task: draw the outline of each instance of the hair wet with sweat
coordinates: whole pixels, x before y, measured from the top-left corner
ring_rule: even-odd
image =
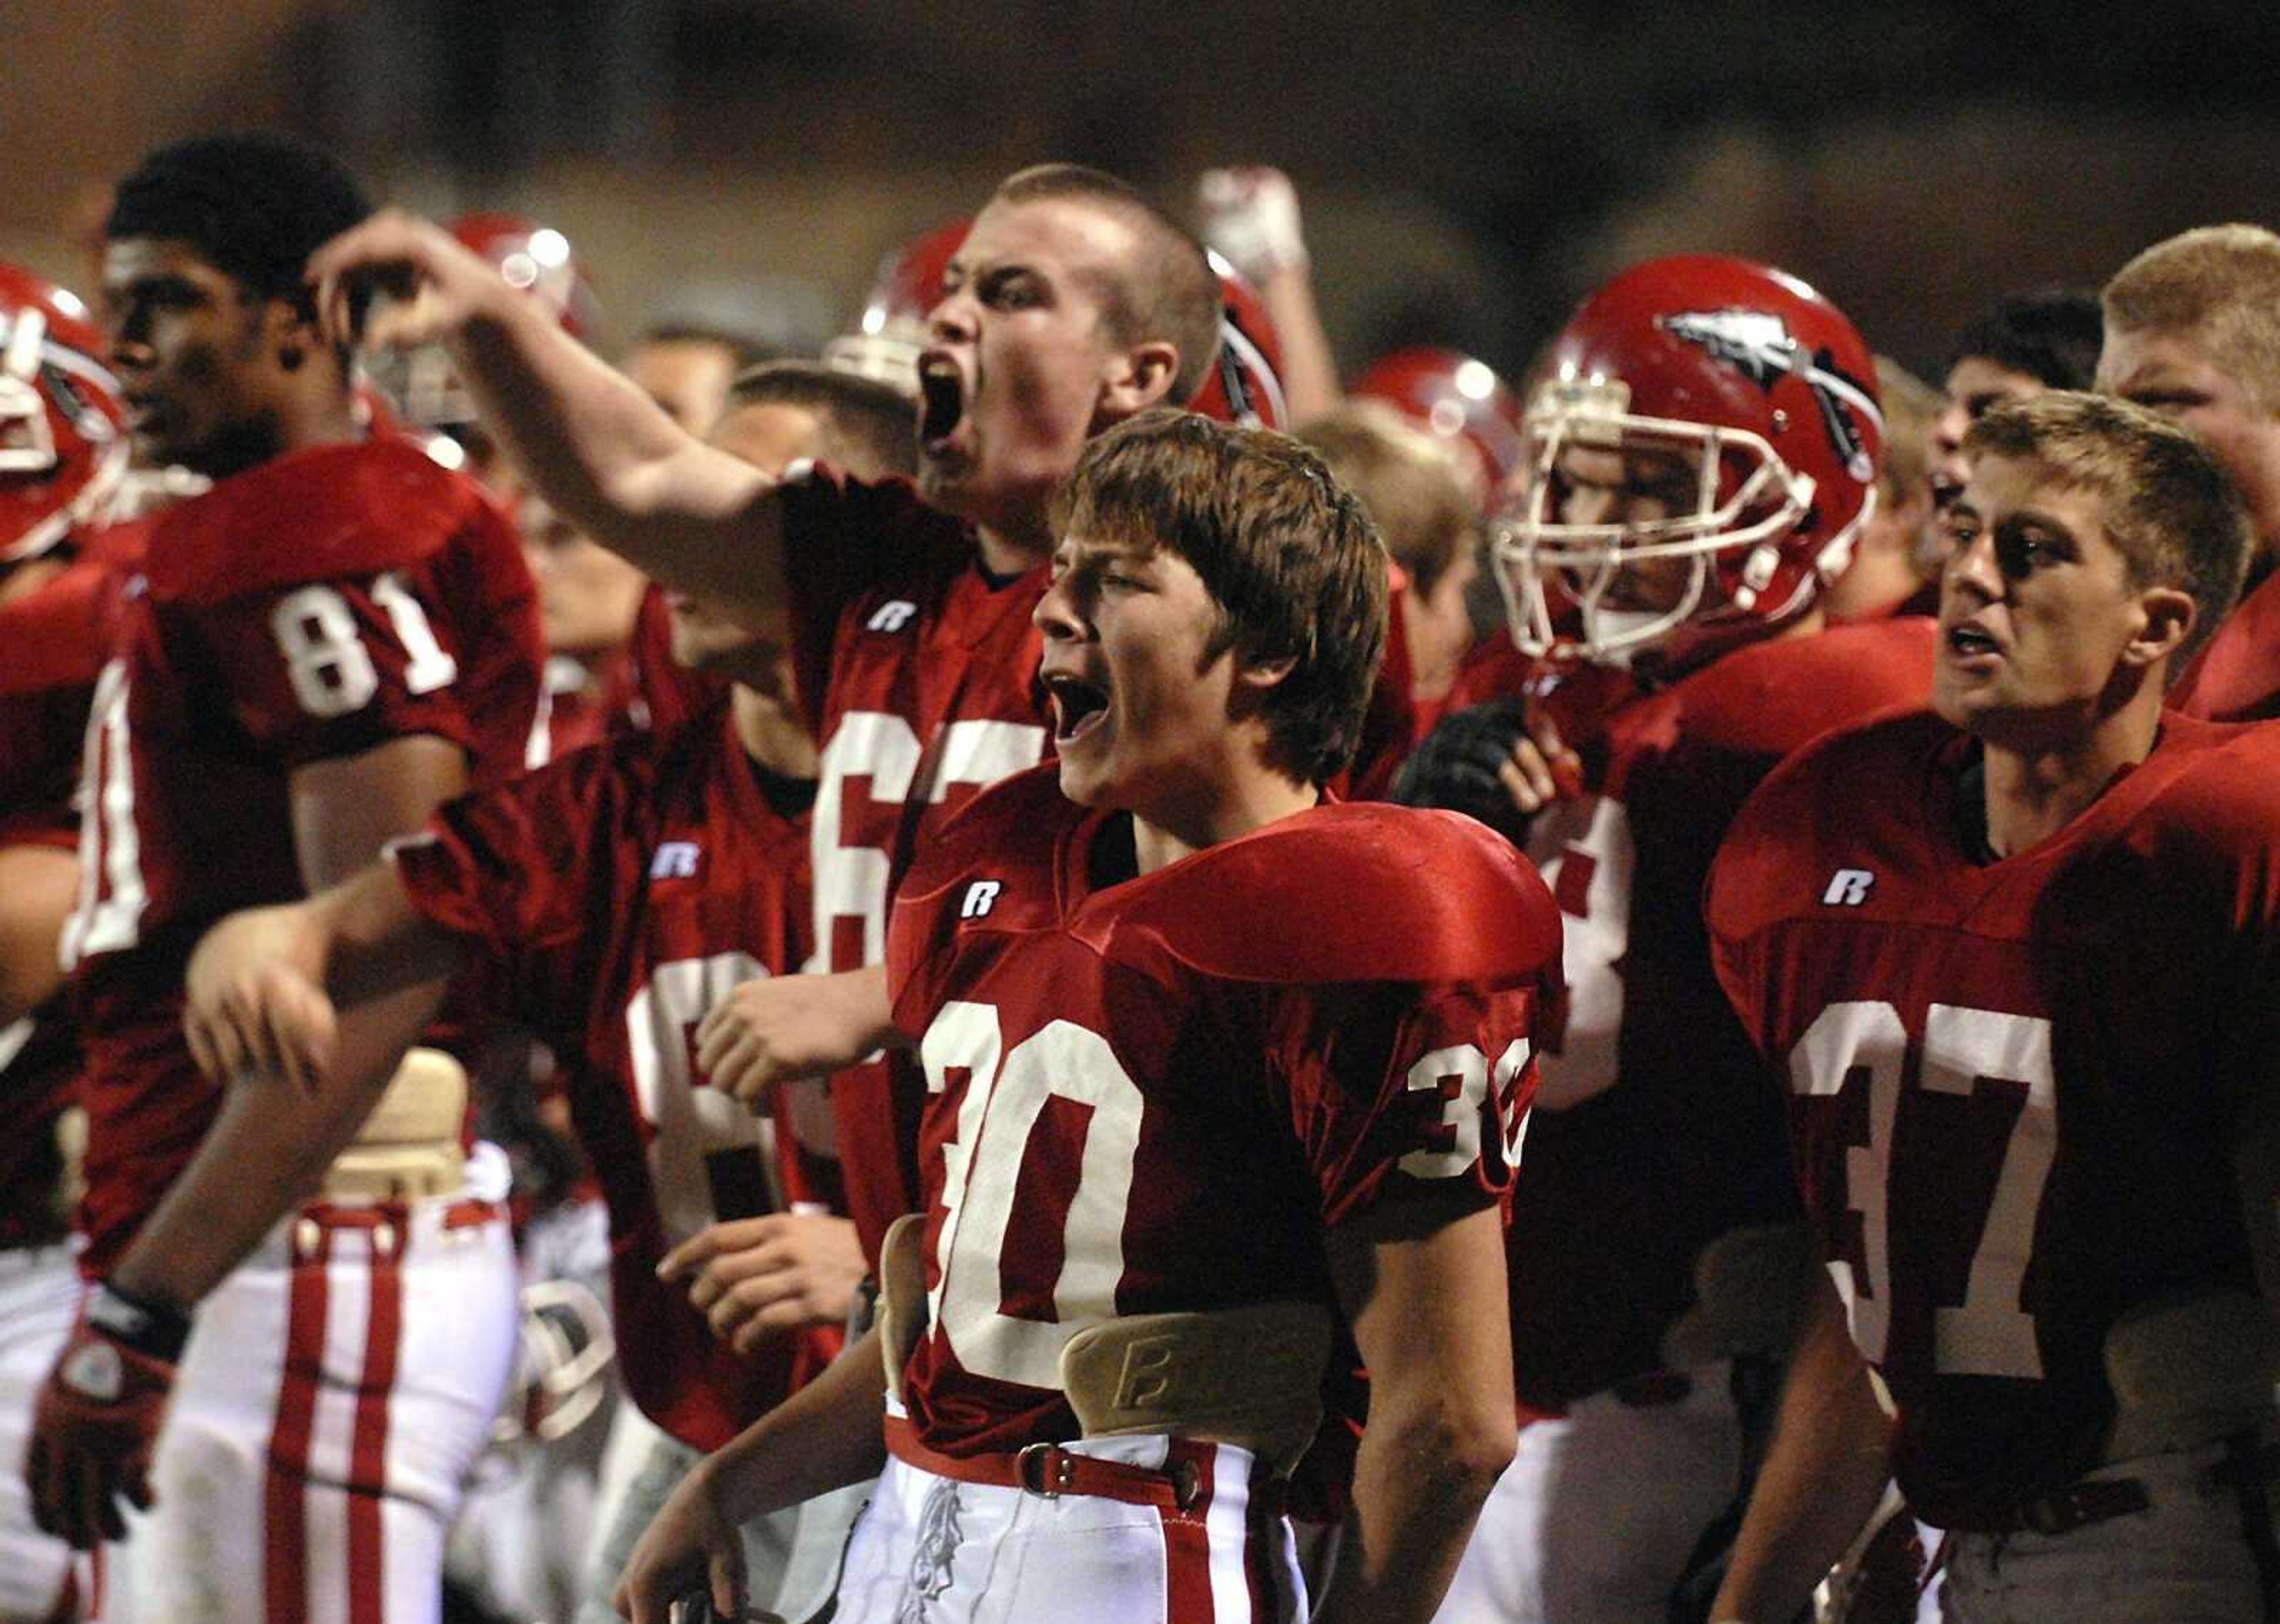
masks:
[[[2254,537],[2245,505],[2221,464],[2191,435],[2150,411],[2112,397],[2070,391],[2053,391],[1992,409],[1968,429],[1962,446],[1967,458],[1995,457],[2038,464],[2068,487],[2095,494],[2104,501],[2103,528],[2123,557],[2130,583],[2137,589],[2158,584],[2185,589],[2196,604],[2195,628],[2168,663],[2173,676],[2215,631],[2238,594]]]
[[[1167,550],[1194,568],[1217,607],[1221,622],[1206,650],[1208,658],[1230,650],[1246,665],[1292,660],[1290,672],[1268,691],[1264,706],[1278,765],[1306,781],[1322,782],[1347,766],[1354,753],[1387,637],[1388,573],[1386,551],[1367,513],[1313,450],[1274,431],[1242,429],[1182,412],[1160,409],[1141,414],[1091,440],[1056,506],[1056,531]]]

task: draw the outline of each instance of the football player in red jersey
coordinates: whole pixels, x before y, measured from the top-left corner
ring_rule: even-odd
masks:
[[[2280,1301],[2276,966],[2280,956],[2280,734],[2200,723],[2162,711],[2164,681],[2226,612],[2253,543],[2242,500],[2210,452],[2147,411],[2099,396],[2053,392],[1990,412],[1966,436],[1970,480],[1948,511],[1934,710],[1835,733],[1779,768],[1737,818],[1713,870],[1706,913],[1722,981],[1785,1090],[1799,1172],[1825,1259],[1769,1454],[1715,1617],[1790,1618],[1893,1471],[1918,1516],[1945,1534],[1943,1617],[1955,1620],[2263,1619],[2280,1610],[2272,1305]],[[1898,1410],[1889,1427],[1861,1364],[1879,1369]]]
[[[139,1604],[156,1616],[434,1618],[442,1544],[464,1469],[481,1445],[513,1352],[514,1280],[496,1154],[467,1153],[462,1134],[464,1077],[440,1058],[414,1074],[289,1222],[235,1233],[212,1193],[266,1189],[281,1212],[309,1195],[272,1149],[289,1126],[201,1078],[181,1032],[181,974],[204,926],[236,906],[290,897],[353,872],[470,780],[517,767],[534,712],[538,645],[531,583],[509,527],[479,491],[404,442],[361,439],[344,352],[320,332],[300,277],[309,250],[367,212],[355,182],[322,153],[273,137],[224,135],[161,148],[121,183],[108,223],[103,295],[111,353],[142,450],[212,478],[211,490],[152,517],[143,564],[120,584],[88,738],[80,904],[65,937],[85,1048],[87,1307],[42,1397],[28,1472],[42,1522],[80,1544],[121,1532],[120,1497],[146,1507],[128,1551]],[[136,1243],[155,1213],[171,1238],[162,1249]],[[251,1251],[200,1307],[203,1288]]]
[[[1698,898],[1722,832],[1748,791],[1778,759],[1829,726],[1928,693],[1932,625],[1922,617],[1824,631],[1817,591],[1840,571],[1870,506],[1881,428],[1869,351],[1844,314],[1795,277],[1744,260],[1691,255],[1634,266],[1590,296],[1550,349],[1545,381],[1524,417],[1524,491],[1497,528],[1496,560],[1521,648],[1542,660],[1530,695],[1453,716],[1413,765],[1411,793],[1455,804],[1475,774],[1471,805],[1519,834],[1564,912],[1567,999],[1544,1043],[1544,1081],[1509,1239],[1517,1395],[1525,1407],[1515,1462],[1489,1504],[1442,1616],[1451,1620],[1663,1621],[1682,1586],[1696,1607],[1747,1468],[1752,1399],[1768,1394],[1806,1282],[1806,1253],[1775,1100],[1717,986],[1702,933]]]
[[[330,245],[312,262],[336,331],[345,331],[352,282],[411,277],[420,296],[374,319],[375,342],[448,341],[489,421],[533,484],[584,530],[664,582],[712,597],[793,651],[798,697],[824,750],[813,834],[816,967],[832,981],[758,982],[721,1004],[702,1031],[700,1058],[717,1085],[752,1097],[780,1076],[849,1066],[891,1028],[883,968],[886,904],[895,879],[936,826],[975,789],[1042,759],[1048,737],[1030,612],[1044,591],[1051,538],[1045,507],[1090,435],[1152,404],[1190,398],[1212,362],[1221,314],[1219,288],[1200,247],[1118,180],[1071,165],[1047,165],[1011,176],[977,218],[952,258],[922,359],[919,486],[853,480],[825,465],[796,465],[779,481],[687,436],[632,383],[601,365],[436,227],[385,215]],[[855,1220],[873,1256],[888,1223],[915,1205],[915,1122],[925,1089],[913,1066],[882,1062],[841,1071],[832,1086]]]
[[[1060,759],[977,797],[918,860],[897,899],[889,954],[896,1025],[916,1039],[928,1085],[921,1200],[887,1243],[881,1325],[867,1343],[692,1475],[636,1551],[620,1601],[635,1620],[662,1620],[675,1592],[708,1582],[717,1609],[742,1605],[732,1528],[744,1516],[887,1466],[847,1554],[836,1617],[1194,1621],[1305,1617],[1279,1505],[1282,1478],[1316,1429],[1332,1302],[1346,1311],[1374,1382],[1346,1556],[1316,1619],[1424,1619],[1509,1448],[1506,1333],[1475,1305],[1501,1290],[1499,1192],[1510,1181],[1533,1078],[1532,1028],[1557,974],[1557,909],[1518,854],[1463,820],[1379,806],[1321,806],[1318,787],[1352,751],[1386,629],[1384,558],[1365,516],[1311,453],[1278,436],[1160,412],[1104,433],[1075,471],[1051,588],[1037,606]],[[1137,1359],[1161,1380],[1123,1381]]]
[[[70,805],[93,672],[71,649],[41,646],[52,637],[69,644],[93,632],[90,620],[70,614],[43,631],[27,618],[0,629],[0,1619],[36,1624],[77,1618],[103,1601],[100,1569],[35,1526],[22,1474],[36,1393],[76,1314],[81,1289],[69,1237],[73,1160],[65,1143],[78,1067],[77,1042],[63,999],[57,943],[77,894],[76,819]],[[0,263],[0,607],[22,602],[52,581],[70,555],[73,527],[96,520],[126,461],[123,409],[86,308],[70,292]]]
[[[2199,437],[2224,466],[2247,501],[2258,543],[2248,569],[2248,593],[2172,684],[2168,703],[2185,714],[2207,720],[2241,721],[2280,717],[2280,590],[2274,566],[2280,558],[2280,235],[2253,225],[2228,225],[2191,230],[2149,248],[2117,272],[2104,291],[2105,343],[2098,365],[2098,388],[2161,412]]]
[[[726,989],[759,975],[795,973],[807,954],[806,821],[818,754],[798,715],[783,649],[737,626],[701,596],[673,595],[675,657],[734,685],[675,735],[628,736],[445,805],[424,838],[397,843],[390,858],[306,901],[235,916],[214,930],[192,961],[189,1020],[213,1074],[276,1077],[289,1068],[275,1035],[292,1034],[291,1071],[326,1078],[331,1112],[357,1116],[393,1058],[360,1076],[331,1075],[319,1055],[340,1018],[390,988],[426,981],[430,1005],[454,970],[472,975],[487,1004],[530,1027],[562,1059],[572,1118],[610,1210],[613,1307],[623,1374],[635,1402],[667,1435],[607,1537],[588,1611],[608,1616],[607,1591],[649,1517],[690,1465],[794,1391],[836,1354],[862,1258],[844,1218],[828,1107],[817,1083],[787,1085],[761,1125],[691,1066],[690,1028]],[[883,385],[784,363],[743,379],[713,440],[770,470],[813,455],[868,478],[910,461],[909,407]],[[824,1603],[856,1500],[839,1496],[761,1520],[747,1532],[756,1598],[774,1613],[805,1619]],[[424,1010],[395,1016],[399,1047],[417,1032]]]

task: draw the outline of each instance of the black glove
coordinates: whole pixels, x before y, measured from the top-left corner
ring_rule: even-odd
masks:
[[[1523,843],[1529,819],[1515,804],[1498,771],[1512,760],[1514,746],[1525,735],[1525,701],[1515,696],[1487,701],[1444,717],[1403,766],[1389,797],[1398,804],[1452,810],[1473,817],[1519,845]]]

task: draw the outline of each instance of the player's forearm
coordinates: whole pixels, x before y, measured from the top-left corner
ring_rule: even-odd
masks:
[[[702,1463],[697,1470],[711,1478],[716,1503],[738,1523],[877,1475],[886,1459],[882,1428],[886,1382],[876,1328],[849,1348],[814,1380]]]
[[[1832,1285],[1824,1274],[1791,1362],[1770,1445],[1736,1543],[1726,1579],[1713,1608],[1713,1618],[1770,1624],[1795,1616],[1878,1506],[1889,1477],[1891,1423],[1852,1342]]]
[[[1467,1395],[1445,1389],[1396,1397],[1383,1393],[1374,1380],[1370,1417],[1356,1460],[1352,1502],[1338,1564],[1315,1618],[1321,1624],[1377,1624],[1432,1618],[1458,1565],[1483,1503],[1511,1458],[1516,1432],[1509,1403],[1499,1414],[1486,1412]]]
[[[448,978],[460,968],[466,954],[459,940],[435,927],[414,907],[394,864],[384,862],[310,900],[304,927],[325,990],[344,1009],[409,987]]]
[[[1516,1435],[1501,1214],[1454,1180],[1408,1191],[1329,1231],[1325,1252],[1371,1382],[1369,1417],[1356,1461],[1352,1510],[1337,1568],[1316,1618],[1329,1624],[1430,1619],[1449,1583],[1483,1505],[1512,1458]]]
[[[894,1024],[891,990],[884,966],[873,966],[859,971],[843,973],[847,1044],[852,1060],[882,1049],[914,1047],[913,1040]]]
[[[771,482],[749,466],[682,431],[638,386],[593,355],[523,299],[473,320],[451,346],[481,413],[526,479],[576,527],[663,582],[739,604],[766,609],[781,597],[782,568]]]
[[[393,1074],[403,1054],[436,1012],[443,985],[428,982],[367,1003],[342,1020],[333,1065],[312,1092],[271,1075],[246,1074],[224,1091],[219,1114],[193,1158],[110,1276],[113,1283],[137,1298],[191,1308],[256,1247],[273,1225],[313,1190],[334,1158],[352,1141]]]
[[[1308,268],[1304,265],[1281,266],[1267,277],[1259,291],[1281,339],[1281,377],[1291,422],[1301,425],[1336,409],[1344,399],[1332,349],[1321,319]]]

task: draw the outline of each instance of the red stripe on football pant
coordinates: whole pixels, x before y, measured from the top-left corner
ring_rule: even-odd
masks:
[[[289,1262],[289,1305],[284,1351],[266,1471],[262,1538],[266,1618],[269,1624],[297,1624],[305,1617],[306,1483],[315,1410],[323,1365],[330,1234],[319,1228],[310,1255],[303,1256],[297,1242]]]
[[[383,1537],[389,1409],[397,1373],[403,1305],[401,1257],[409,1226],[402,1213],[395,1213],[386,1226],[367,1232],[370,1302],[362,1373],[356,1408],[347,1497],[349,1548],[349,1624],[383,1624],[386,1596]],[[392,1238],[385,1257],[377,1243],[383,1235]]]
[[[1158,1514],[1166,1550],[1167,1624],[1216,1624],[1211,1579],[1211,1547],[1206,1519],[1213,1499],[1213,1470],[1217,1451],[1213,1445],[1175,1438],[1169,1441],[1166,1464],[1167,1470],[1189,1462],[1196,1474],[1197,1489],[1194,1504],[1188,1511],[1159,1510]]]

